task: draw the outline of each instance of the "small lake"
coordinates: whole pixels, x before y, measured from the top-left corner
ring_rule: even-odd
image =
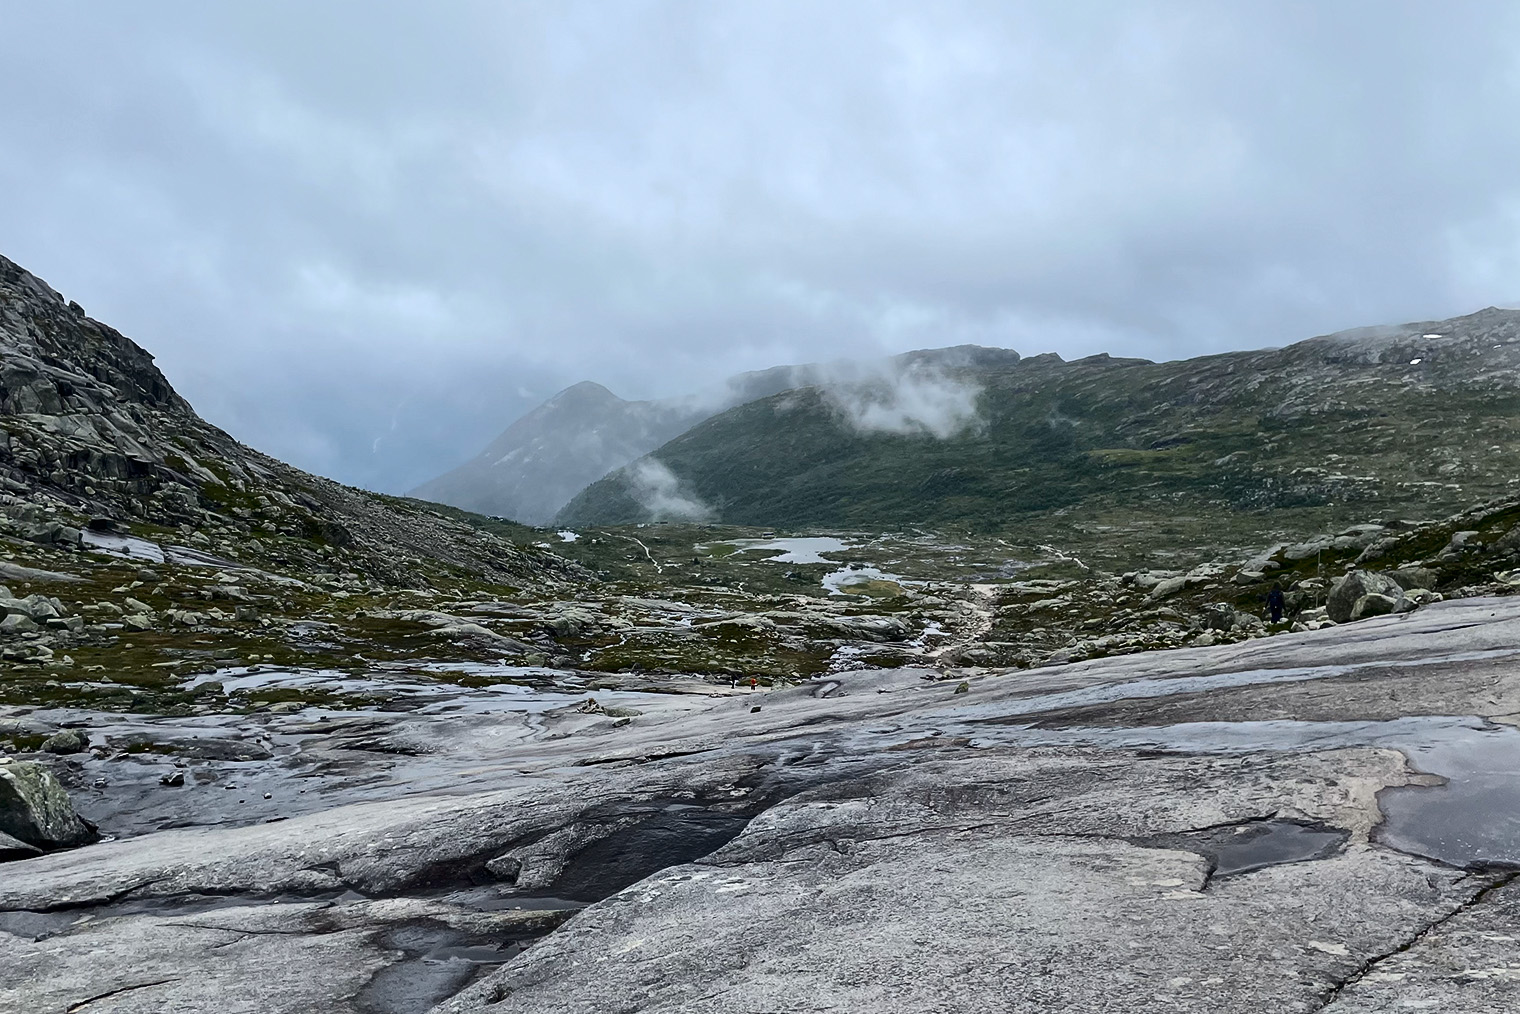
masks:
[[[737,552],[766,552],[774,554],[763,558],[768,562],[804,564],[826,564],[839,562],[823,557],[824,553],[840,553],[852,548],[850,544],[841,539],[832,537],[799,537],[794,538],[746,539],[716,544],[735,546]]]

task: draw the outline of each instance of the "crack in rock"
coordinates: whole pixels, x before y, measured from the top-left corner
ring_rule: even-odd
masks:
[[[1362,980],[1383,962],[1408,952],[1428,936],[1458,916],[1483,904],[1498,891],[1520,879],[1520,871],[1511,871],[1488,883],[1467,899],[1442,916],[1428,923],[1396,947],[1367,959],[1349,976],[1331,987],[1315,1011],[1324,1011],[1334,1004],[1346,990]]]
[[[170,977],[164,979],[117,988],[91,997],[72,1005],[66,1009],[65,1014],[73,1014],[96,1002],[126,993],[179,981],[179,977]]]

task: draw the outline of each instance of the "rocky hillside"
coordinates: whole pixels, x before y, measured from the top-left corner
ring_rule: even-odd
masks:
[[[566,572],[568,564],[417,504],[358,491],[302,472],[248,448],[202,420],[174,390],[144,350],[11,261],[0,257],[0,488],[0,530],[32,544],[78,546],[84,530],[183,541],[189,551],[234,564],[308,573],[352,574],[394,585],[414,585],[460,574],[511,583],[546,581]]]
[[[870,527],[921,525],[1010,532],[1149,527],[1137,541],[1156,547],[1174,536],[1183,544],[1246,545],[1276,536],[1295,537],[1376,517],[1423,517],[1452,512],[1511,490],[1520,466],[1520,311],[1491,309],[1449,320],[1345,332],[1275,349],[1163,363],[1098,356],[1066,363],[1054,355],[976,363],[947,371],[975,393],[976,423],[946,437],[930,432],[869,430],[823,389],[794,392],[739,407],[706,421],[653,453],[686,503],[700,503],[715,521],[764,526]],[[646,522],[658,513],[638,489],[637,463],[584,490],[559,516],[567,524]]]

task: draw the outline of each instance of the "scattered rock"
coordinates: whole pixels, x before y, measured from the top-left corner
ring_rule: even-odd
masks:
[[[1406,598],[1416,607],[1444,600],[1444,596],[1427,588],[1421,587],[1414,587],[1406,591]]]

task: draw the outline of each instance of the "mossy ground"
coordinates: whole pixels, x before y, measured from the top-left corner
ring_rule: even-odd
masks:
[[[532,589],[440,566],[430,589],[385,587],[336,572],[266,574],[242,569],[230,583],[216,568],[153,564],[156,580],[140,580],[141,562],[11,541],[4,551],[17,564],[80,575],[73,583],[12,582],[14,592],[53,594],[92,625],[85,636],[61,639],[52,659],[0,662],[0,706],[81,706],[104,710],[179,714],[314,705],[337,708],[385,706],[385,690],[340,693],[320,685],[232,691],[205,676],[237,666],[364,675],[386,666],[407,678],[474,688],[502,681],[502,676],[446,667],[449,662],[546,666],[609,674],[662,674],[716,682],[755,675],[770,681],[798,681],[829,670],[844,642],[849,665],[893,666],[926,661],[922,644],[853,642],[829,627],[829,617],[896,617],[912,637],[933,629],[940,645],[974,629],[980,664],[1028,665],[1080,642],[1088,655],[1171,646],[1191,636],[1206,608],[1222,603],[1259,616],[1271,581],[1303,590],[1294,608],[1313,607],[1362,550],[1332,548],[1295,562],[1277,554],[1278,569],[1261,581],[1240,585],[1225,574],[1156,604],[1142,590],[1115,587],[1095,561],[1123,557],[1179,571],[1210,559],[1219,541],[1199,537],[1212,516],[1180,509],[1168,518],[1137,521],[1117,506],[1016,537],[954,528],[940,532],[913,525],[889,532],[800,530],[775,532],[778,537],[828,535],[846,543],[822,563],[783,563],[739,543],[760,538],[763,530],[738,526],[667,524],[579,529],[575,540],[490,519],[478,523],[552,548],[585,569],[577,581]],[[1512,504],[1438,524],[1390,529],[1390,545],[1377,567],[1417,562],[1438,568],[1440,588],[1509,591],[1493,571],[1520,563],[1520,555],[1498,544],[1520,520],[1520,505]],[[487,639],[444,639],[427,623],[396,617],[408,609],[454,614],[526,645],[526,650]],[[1245,511],[1225,538],[1243,542],[1238,557],[1280,539],[1270,513]],[[148,631],[112,628],[121,619],[98,604],[122,606],[128,595],[152,608],[156,620]],[[598,622],[556,634],[552,618],[567,608],[591,609]],[[832,595],[823,579],[845,567],[876,569]],[[1468,551],[1438,559],[1457,530],[1477,532]],[[201,614],[200,625],[187,626],[169,619],[179,609]],[[174,539],[183,533],[142,528],[135,535]],[[1121,643],[1103,644],[1115,631],[1127,634]]]

